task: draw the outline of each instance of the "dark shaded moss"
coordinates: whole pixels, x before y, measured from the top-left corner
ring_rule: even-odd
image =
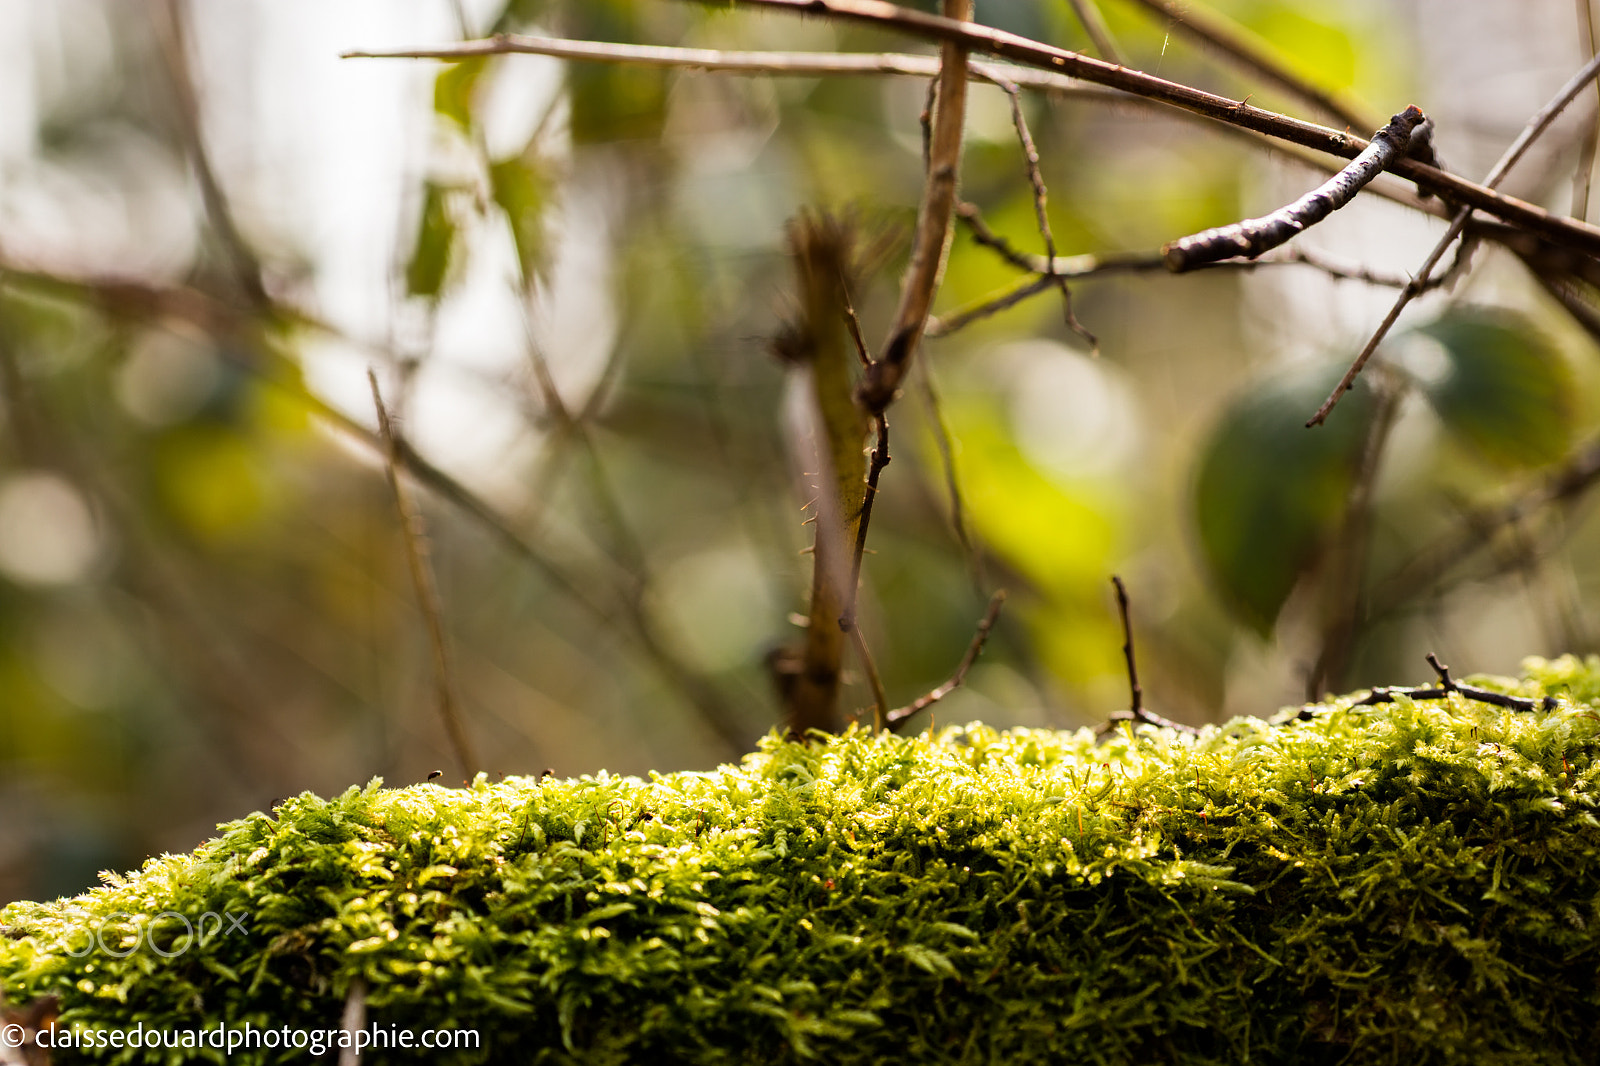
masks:
[[[1337,700],[1308,722],[1237,720],[1192,742],[1160,731],[1123,732],[1097,748],[1089,735],[967,727],[909,740],[856,733],[803,746],[770,739],[740,767],[652,778],[513,779],[469,788],[353,789],[329,801],[306,795],[233,824],[191,856],[165,856],[76,899],[12,905],[0,913],[0,981],[13,1000],[58,993],[65,1024],[336,1026],[353,979],[365,979],[372,1022],[481,1029],[486,1048],[450,1061],[628,1063],[924,1062],[929,1063],[1592,1063],[1600,1046],[1600,823],[1595,816],[1600,745],[1600,660],[1530,661],[1527,681],[1477,682],[1523,695],[1558,695],[1557,710],[1523,714],[1459,698],[1358,708]],[[145,944],[121,960],[83,946],[104,915],[238,913],[245,928],[166,958]],[[184,928],[173,918],[156,926],[156,945],[175,952]],[[114,951],[134,925],[119,917],[105,935]]]

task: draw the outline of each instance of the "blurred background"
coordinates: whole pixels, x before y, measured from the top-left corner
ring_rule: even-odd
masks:
[[[74,892],[153,853],[194,848],[216,825],[302,791],[461,776],[438,710],[434,661],[376,431],[369,367],[416,459],[404,479],[426,523],[464,729],[490,775],[704,769],[735,758],[780,719],[768,656],[794,636],[809,584],[807,487],[790,455],[791,386],[769,343],[797,302],[784,224],[808,206],[848,214],[874,256],[854,295],[870,344],[888,330],[919,192],[925,79],[708,74],[513,56],[467,62],[339,57],[342,51],[446,44],[499,30],[703,48],[929,52],[872,30],[660,0],[271,0],[3,0],[0,4],[0,489],[0,902]],[[1587,491],[1598,469],[1595,341],[1514,255],[1486,242],[1450,284],[1413,304],[1363,387],[1315,434],[1299,428],[1394,299],[1395,288],[1296,264],[1180,275],[1127,270],[1073,282],[1073,308],[1097,355],[1049,291],[926,342],[921,367],[898,405],[863,578],[862,620],[893,704],[906,704],[951,675],[994,588],[1012,596],[966,686],[912,722],[1093,726],[1128,703],[1110,574],[1128,581],[1148,705],[1192,724],[1272,711],[1317,692],[1426,681],[1429,649],[1463,672],[1515,672],[1523,655],[1592,651],[1600,551]],[[1310,83],[1343,93],[1375,126],[1412,101],[1432,115],[1445,165],[1480,179],[1530,116],[1593,52],[1587,0],[1217,0],[1214,9]],[[1024,94],[1061,255],[1153,252],[1166,240],[1276,208],[1323,180],[1301,160],[1218,126],[1098,95]],[[1097,0],[1107,36],[1129,66],[1339,126],[1133,0]],[[1023,253],[1044,251],[1006,95],[973,85],[961,193]],[[1414,208],[1367,193],[1302,239],[1312,253],[1404,283],[1445,227]],[[1504,186],[1561,213],[1587,214],[1597,108],[1587,92]],[[1027,279],[960,228],[935,311],[941,317]],[[1094,54],[1071,3],[977,0],[979,21]],[[845,709],[870,707],[870,691],[852,674]]]

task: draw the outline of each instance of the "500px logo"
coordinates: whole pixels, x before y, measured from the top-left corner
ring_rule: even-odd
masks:
[[[80,951],[69,946],[64,949],[69,956],[80,959],[98,947],[103,954],[125,959],[143,945],[164,958],[178,957],[197,944],[203,948],[217,936],[246,932],[243,913],[206,911],[193,923],[186,915],[173,911],[163,911],[149,918],[125,912],[115,912],[99,919],[93,927],[88,943]],[[159,927],[170,932],[158,942],[156,933]],[[216,924],[208,929],[208,920]],[[112,932],[108,941],[108,929]]]

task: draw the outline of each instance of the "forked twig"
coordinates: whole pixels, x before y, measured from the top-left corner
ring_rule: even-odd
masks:
[[[1115,588],[1116,597],[1124,638],[1123,648],[1130,689],[1130,708],[1126,711],[1114,712],[1097,732],[1098,737],[1109,735],[1120,722],[1132,722],[1170,729],[1187,735],[1198,736],[1200,729],[1158,715],[1143,706],[1142,690],[1137,674],[1128,598],[1125,587],[1119,576],[1113,575],[1111,580]]]
[[[385,451],[385,468],[401,523],[408,567],[427,629],[434,660],[438,708],[446,733],[465,778],[470,781],[478,772],[478,763],[460,717],[452,663],[443,617],[443,610],[427,547],[425,522],[399,475],[400,448],[387,409],[383,402],[375,371],[369,368],[368,377]]]
[[[1402,290],[1393,306],[1324,403],[1306,424],[1308,428],[1322,424],[1339,400],[1349,389],[1409,302],[1418,294],[1444,253],[1465,227],[1475,206],[1470,203],[1458,209],[1449,227],[1425,260],[1412,283]],[[1494,190],[1532,144],[1564,109],[1600,71],[1600,55],[1596,55],[1530,120],[1520,135],[1507,149],[1485,180],[1483,187]]]
[[[1418,700],[1446,699],[1453,692],[1473,701],[1524,712],[1547,711],[1556,709],[1560,704],[1556,697],[1548,696],[1536,700],[1508,695],[1454,681],[1450,676],[1450,669],[1440,661],[1432,651],[1425,658],[1439,678],[1439,687],[1376,687],[1364,698],[1356,702],[1351,706],[1370,706],[1394,702],[1397,696]],[[1299,712],[1295,720],[1310,720],[1317,716],[1318,708],[1306,707]]]
[[[889,712],[885,717],[885,723],[891,731],[919,712],[941,700],[962,686],[968,673],[984,646],[1007,596],[1006,590],[1000,589],[991,597],[987,610],[978,625],[973,639],[954,673],[948,681],[907,705]]]

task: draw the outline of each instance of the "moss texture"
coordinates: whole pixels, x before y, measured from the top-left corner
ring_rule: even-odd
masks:
[[[1530,661],[1525,681],[1477,681],[1518,695],[1557,695],[1557,710],[1522,713],[1454,697],[1362,708],[1337,700],[1308,721],[1237,720],[1194,741],[1156,730],[1122,731],[1097,747],[1089,734],[968,727],[907,739],[857,733],[804,745],[769,739],[739,767],[651,778],[512,779],[463,789],[358,787],[328,801],[308,794],[231,824],[192,855],[162,857],[79,897],[0,910],[0,981],[11,1001],[58,993],[65,1024],[117,1026],[337,1026],[352,981],[365,980],[371,1022],[481,1029],[486,1047],[449,1061],[626,1063],[883,1063],[1591,1063],[1600,1044],[1600,714],[1600,660]],[[123,959],[83,947],[97,921],[113,951],[134,942],[133,914],[240,914],[242,927],[190,947],[170,917]],[[304,1060],[301,1052],[235,1056],[231,1061]]]

